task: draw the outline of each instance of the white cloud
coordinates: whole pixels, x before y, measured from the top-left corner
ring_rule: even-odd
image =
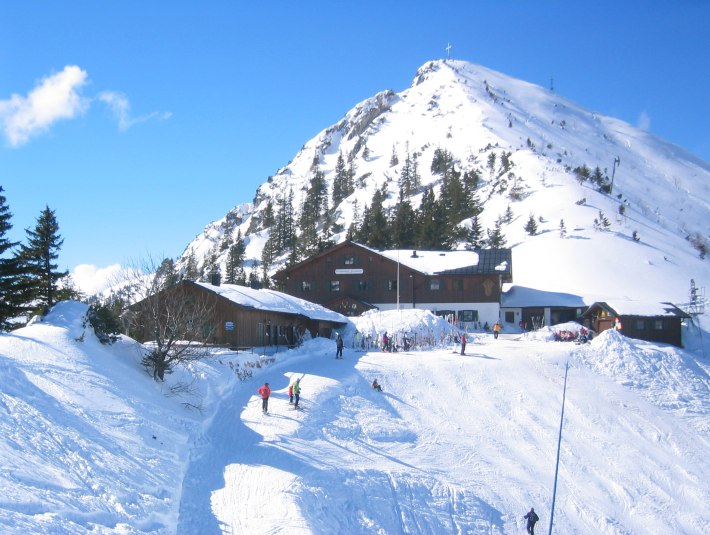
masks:
[[[83,293],[88,296],[96,294],[118,283],[127,269],[118,264],[113,264],[103,268],[99,268],[91,264],[80,264],[75,267],[71,274],[73,280],[78,289]]]
[[[153,119],[163,120],[168,119],[172,114],[168,112],[153,112],[143,116],[131,117],[130,110],[130,103],[127,97],[120,93],[112,91],[105,91],[99,94],[98,99],[108,105],[111,109],[113,114],[117,121],[120,130],[124,131],[136,124]]]
[[[4,135],[12,147],[17,147],[27,142],[31,137],[47,130],[57,121],[63,119],[71,119],[84,112],[88,107],[88,101],[80,96],[79,91],[87,82],[87,72],[76,66],[67,66],[60,72],[42,79],[36,87],[25,97],[15,94],[8,100],[0,101],[0,124]]]
[[[645,131],[650,131],[651,125],[651,119],[648,113],[645,110],[641,112],[637,121],[637,127]]]

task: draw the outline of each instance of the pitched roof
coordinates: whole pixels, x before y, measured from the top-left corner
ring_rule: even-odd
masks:
[[[474,251],[466,250],[442,251],[424,251],[408,249],[406,250],[395,250],[375,251],[380,255],[427,275],[491,275],[510,276],[512,269],[512,255],[510,249],[482,249]]]
[[[341,323],[345,323],[349,321],[345,316],[319,305],[278,291],[265,289],[254,289],[245,286],[229,284],[223,284],[219,286],[201,282],[192,283],[214,293],[242,307],[304,316],[310,319]]]

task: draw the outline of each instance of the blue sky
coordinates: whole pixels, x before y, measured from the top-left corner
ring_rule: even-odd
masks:
[[[145,257],[177,257],[206,224],[221,217],[235,205],[252,200],[257,187],[291,159],[306,141],[338,120],[357,103],[383,89],[401,91],[409,86],[417,69],[429,60],[446,57],[445,47],[451,43],[451,57],[473,62],[548,88],[552,80],[556,92],[588,108],[639,125],[710,161],[710,59],[710,3],[704,0],[591,2],[458,1],[264,2],[257,3],[163,1],[141,2],[37,2],[13,0],[4,3],[0,26],[0,181],[13,216],[13,239],[22,240],[46,204],[56,212],[64,242],[59,259],[61,267],[125,265]]]

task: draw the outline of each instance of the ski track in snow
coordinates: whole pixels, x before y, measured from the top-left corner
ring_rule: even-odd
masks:
[[[239,389],[218,418],[209,457],[192,462],[191,473],[212,472],[216,484],[198,489],[212,492],[210,510],[181,515],[178,533],[286,533],[292,534],[515,533],[524,529],[523,515],[532,504],[542,515],[538,530],[546,530],[553,482],[565,360],[571,359],[555,517],[556,533],[648,533],[651,525],[655,533],[703,533],[710,518],[705,507],[710,497],[706,481],[708,443],[702,427],[688,433],[686,414],[671,424],[659,414],[672,409],[658,392],[653,401],[630,392],[628,382],[599,374],[593,348],[560,343],[515,341],[482,337],[461,356],[450,350],[405,353],[357,352],[348,349],[342,362],[324,352],[296,362],[287,360],[264,372],[274,391],[270,416],[261,416],[254,388]],[[287,405],[288,378],[302,375],[304,411],[294,411]],[[701,409],[707,404],[707,387],[695,385],[684,405]],[[384,386],[382,394],[371,390],[370,383],[376,376]],[[183,503],[193,500],[186,488]],[[212,517],[210,525],[194,523]]]

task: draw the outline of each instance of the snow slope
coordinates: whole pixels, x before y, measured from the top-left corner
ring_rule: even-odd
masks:
[[[399,178],[408,153],[416,160],[423,187],[431,185],[438,196],[441,178],[430,170],[436,149],[446,149],[457,159],[456,168],[462,172],[477,171],[481,178],[477,192],[484,208],[479,220],[485,234],[510,207],[514,217],[501,228],[513,253],[514,283],[536,289],[587,296],[617,297],[678,302],[686,301],[691,277],[702,287],[710,278],[710,268],[687,239],[692,235],[706,244],[710,234],[710,164],[688,152],[636,127],[586,109],[547,89],[466,61],[442,60],[425,63],[414,76],[411,86],[399,92],[384,91],[354,106],[342,119],[307,141],[297,155],[258,188],[252,203],[239,204],[222,219],[209,224],[186,248],[182,261],[191,253],[202,263],[214,253],[223,269],[226,264],[226,229],[237,226],[247,242],[247,271],[260,263],[268,230],[259,223],[269,201],[275,208],[290,190],[294,195],[294,211],[298,213],[313,174],[312,165],[315,158],[331,192],[339,155],[353,159],[356,191],[334,208],[333,220],[343,231],[332,238],[341,242],[357,215],[370,205],[376,191],[384,187],[389,195],[383,206],[391,208],[399,201]],[[614,179],[612,194],[602,194],[590,181],[580,184],[572,170],[584,164],[592,171],[598,166],[608,180]],[[593,222],[602,212],[611,224],[606,232],[595,231]],[[523,228],[531,215],[538,221],[538,234],[530,237]],[[507,152],[511,166],[508,171],[501,170],[501,158]],[[511,187],[516,181],[522,193],[517,199],[511,198]],[[414,208],[419,208],[421,192],[408,199]],[[271,266],[272,274],[286,261],[286,254]],[[560,237],[561,220],[566,225],[567,237]],[[637,280],[648,282],[639,291]]]
[[[710,520],[710,433],[710,362],[701,350],[684,350],[627,339],[612,331],[585,345],[545,341],[549,337],[504,333],[498,341],[485,334],[470,335],[466,355],[461,355],[448,323],[418,311],[394,311],[357,320],[360,331],[380,336],[381,331],[431,333],[436,345],[399,353],[353,350],[354,326],[345,332],[345,360],[335,360],[335,342],[316,338],[298,349],[271,354],[216,352],[212,358],[177,371],[158,385],[140,367],[140,345],[125,338],[113,346],[102,346],[84,324],[85,304],[61,303],[42,321],[0,337],[0,455],[2,459],[0,525],[1,533],[316,534],[520,533],[523,528],[522,515],[533,505],[542,519],[537,530],[544,532],[549,524],[565,365],[570,362],[554,521],[556,534],[706,533]],[[287,400],[288,383],[301,376],[303,410],[292,409]],[[256,390],[266,380],[273,389],[269,415],[262,416]],[[382,394],[369,387],[375,377],[385,386]]]

